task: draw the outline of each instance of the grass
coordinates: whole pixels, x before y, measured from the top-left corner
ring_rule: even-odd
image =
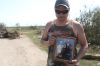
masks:
[[[47,51],[47,47],[45,47],[42,43],[41,45],[40,38],[40,34],[37,33],[40,31],[36,30],[27,30],[25,34],[38,46],[39,46],[40,49],[46,51]],[[81,60],[79,66],[100,66],[100,61],[90,60]],[[99,50],[100,50],[100,49],[95,49],[97,50],[91,49],[90,48],[88,52],[90,53],[94,53],[95,51],[95,53],[100,52],[100,51],[96,51]]]
[[[42,44],[41,44],[40,40],[41,42],[40,35],[37,34],[37,30],[31,31],[33,30],[30,30],[25,33],[32,41],[34,43],[42,50],[45,51],[47,51],[47,47]]]
[[[81,60],[79,66],[100,66],[99,63],[100,65],[100,61],[90,60]]]

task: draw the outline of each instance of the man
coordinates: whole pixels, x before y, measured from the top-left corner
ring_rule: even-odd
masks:
[[[41,39],[43,44],[48,46],[49,50],[48,51],[48,58],[47,65],[50,66],[76,66],[77,64],[84,55],[88,47],[87,41],[86,38],[83,27],[82,27],[80,23],[74,20],[69,19],[68,16],[70,9],[68,2],[69,1],[63,0],[57,0],[55,4],[55,12],[57,19],[54,20],[47,23],[44,31],[43,32],[42,39]],[[76,49],[77,41],[80,42],[80,48],[78,53],[77,54]],[[58,44],[61,43],[63,44]]]

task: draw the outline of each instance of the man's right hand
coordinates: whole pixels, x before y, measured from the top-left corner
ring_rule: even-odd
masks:
[[[42,43],[46,46],[50,46],[55,44],[56,38],[54,37],[50,37],[48,40],[48,41],[41,40]]]
[[[50,45],[54,45],[56,40],[56,38],[54,37],[50,37],[48,40],[48,44]]]

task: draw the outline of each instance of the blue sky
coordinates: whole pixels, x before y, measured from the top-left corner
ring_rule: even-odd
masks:
[[[22,26],[33,25],[45,25],[47,22],[56,18],[55,16],[54,9],[54,5],[56,0],[0,0],[0,22],[2,22],[6,24],[8,26],[15,26],[16,23],[18,23]],[[70,11],[70,15],[69,17],[73,19],[76,17],[78,17],[80,13],[80,9],[81,10],[85,7],[83,7],[85,3],[88,7],[88,8],[92,8],[97,6],[100,7],[100,1],[98,0],[69,0],[70,5],[71,9]]]

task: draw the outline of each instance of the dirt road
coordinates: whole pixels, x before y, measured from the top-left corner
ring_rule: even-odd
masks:
[[[32,43],[30,39],[25,36],[21,36],[23,37],[19,39],[10,40],[8,39],[0,39],[0,66],[46,66],[46,62],[47,54],[45,51],[40,50],[37,46]]]

